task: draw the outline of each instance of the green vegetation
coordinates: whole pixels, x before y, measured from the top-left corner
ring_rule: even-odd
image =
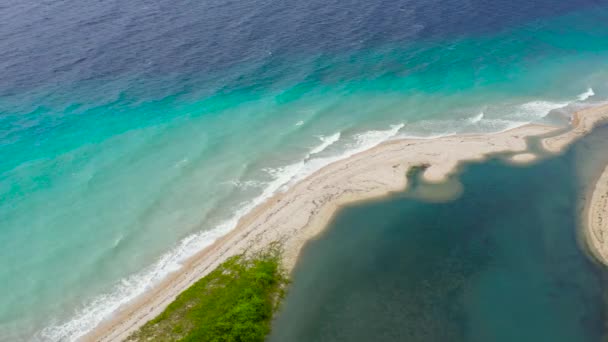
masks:
[[[129,341],[165,341],[228,342],[252,342],[263,341],[270,330],[271,318],[284,294],[287,278],[280,266],[280,254],[277,248],[273,247],[269,250],[250,257],[241,255],[230,258],[216,269],[182,293],[158,316],[144,325],[141,329],[130,336]]]

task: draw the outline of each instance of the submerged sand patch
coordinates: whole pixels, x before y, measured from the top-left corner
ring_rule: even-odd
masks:
[[[530,153],[522,153],[514,155],[510,158],[511,162],[518,164],[526,164],[531,162],[537,159],[538,158],[536,154]]]

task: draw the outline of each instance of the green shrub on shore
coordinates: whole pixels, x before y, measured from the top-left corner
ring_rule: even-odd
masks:
[[[262,341],[269,332],[272,316],[284,294],[287,278],[280,266],[280,255],[278,249],[273,247],[269,250],[250,257],[239,255],[229,259],[178,296],[161,314],[130,336],[129,341],[160,341],[233,342],[253,342]]]

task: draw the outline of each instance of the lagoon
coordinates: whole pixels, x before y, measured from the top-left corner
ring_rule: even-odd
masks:
[[[434,190],[432,186],[417,180],[407,191],[378,200],[349,206],[338,213],[328,229],[305,248],[294,271],[292,285],[282,309],[275,320],[270,341],[543,341],[599,341],[605,333],[606,304],[603,297],[606,289],[606,270],[591,258],[579,240],[580,216],[585,199],[606,157],[608,130],[603,127],[576,143],[562,156],[549,157],[529,166],[515,166],[498,155],[484,162],[466,163],[452,182],[461,182],[462,192],[449,200],[431,201],[416,195]]]

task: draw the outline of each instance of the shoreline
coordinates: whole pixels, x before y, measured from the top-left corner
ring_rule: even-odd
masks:
[[[189,259],[183,266],[145,294],[120,309],[81,339],[85,341],[122,341],[142,325],[157,315],[183,291],[196,281],[214,269],[229,257],[240,253],[256,251],[275,241],[281,242],[285,249],[283,263],[288,272],[293,270],[300,252],[305,243],[325,229],[339,208],[357,201],[371,200],[407,188],[406,174],[413,166],[430,165],[423,173],[424,180],[431,183],[441,183],[454,172],[462,162],[482,160],[494,153],[513,153],[513,161],[521,165],[534,161],[536,156],[529,153],[527,137],[541,137],[559,131],[561,127],[529,124],[505,132],[488,134],[451,136],[432,139],[404,139],[389,141],[340,161],[328,165],[292,186],[287,191],[274,195],[242,218],[234,229]],[[592,130],[595,124],[608,117],[608,104],[583,110],[573,115],[572,128],[564,133],[542,139],[541,145],[547,152],[558,153],[576,139]],[[605,183],[608,189],[608,168]]]
[[[599,177],[591,187],[589,191],[590,195],[587,199],[583,213],[583,229],[582,236],[587,246],[592,257],[593,257],[603,265],[608,266],[608,238],[607,240],[608,231],[608,164],[602,171]]]
[[[581,227],[578,232],[581,242],[591,258],[608,267],[608,165],[604,165],[598,175],[591,183],[586,192],[581,214],[580,221]],[[572,119],[572,129],[560,135],[542,141],[543,148],[550,152],[558,152],[563,149],[573,140],[590,132],[597,124],[608,120],[608,104],[590,108],[574,113]]]

